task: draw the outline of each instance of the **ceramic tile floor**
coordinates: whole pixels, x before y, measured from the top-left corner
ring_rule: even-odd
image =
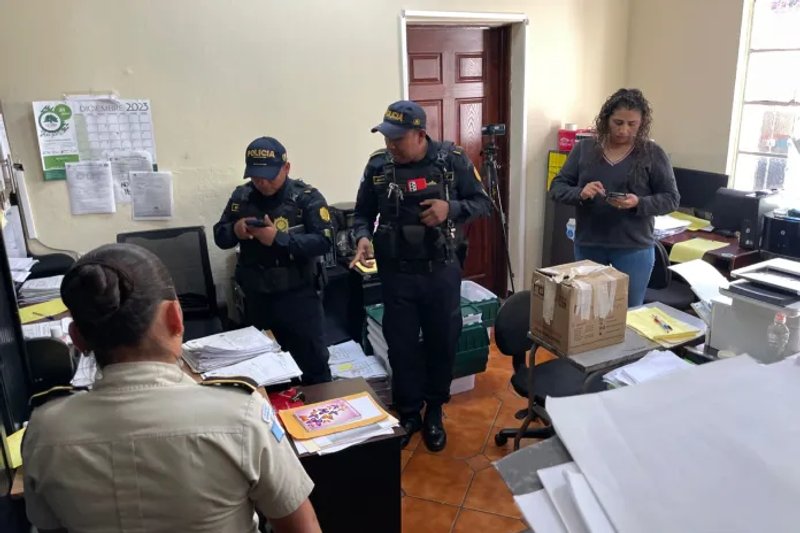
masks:
[[[448,434],[448,444],[445,450],[435,454],[428,451],[417,433],[402,454],[403,533],[459,533],[463,532],[510,533],[524,531],[529,528],[523,521],[508,489],[491,463],[512,451],[512,440],[502,447],[495,446],[494,435],[500,428],[520,426],[520,422],[514,418],[514,413],[526,406],[526,400],[515,394],[509,382],[512,373],[510,357],[503,356],[492,344],[487,371],[477,375],[473,390],[453,396],[449,404],[445,406],[445,424]],[[522,446],[533,444],[535,440],[522,440]],[[550,354],[540,353],[536,358],[547,358]]]

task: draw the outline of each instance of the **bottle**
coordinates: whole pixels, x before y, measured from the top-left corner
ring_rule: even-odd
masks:
[[[775,314],[774,322],[768,327],[767,336],[767,358],[766,363],[776,362],[784,358],[785,350],[788,343],[790,333],[786,323],[786,317],[784,313],[779,312]]]
[[[566,226],[566,235],[570,240],[574,241],[575,237],[575,233],[576,223],[574,218],[570,218],[567,223]]]

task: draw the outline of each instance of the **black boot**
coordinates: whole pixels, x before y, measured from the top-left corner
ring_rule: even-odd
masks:
[[[424,423],[423,439],[427,448],[433,452],[438,452],[444,449],[446,445],[446,433],[443,426],[442,415],[442,405],[429,405],[426,410],[425,414]]]
[[[419,413],[415,413],[410,415],[401,415],[400,423],[407,434],[401,438],[401,448],[405,448],[410,441],[414,433],[420,431],[422,424],[422,419]]]

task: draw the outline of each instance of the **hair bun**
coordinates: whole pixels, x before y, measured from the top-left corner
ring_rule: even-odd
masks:
[[[94,322],[101,322],[106,320],[118,311],[124,304],[132,290],[132,285],[129,279],[114,268],[99,264],[85,264],[78,267],[65,285],[62,295],[67,306],[71,311],[76,320]]]

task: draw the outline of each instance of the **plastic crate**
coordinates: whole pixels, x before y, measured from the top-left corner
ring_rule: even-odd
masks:
[[[384,310],[383,304],[375,304],[377,305],[366,306],[365,311],[368,319],[372,319],[382,327],[383,322]],[[461,308],[462,317],[465,317],[481,313],[481,309],[469,302],[462,299]]]
[[[477,308],[482,314],[483,325],[488,328],[493,326],[499,310],[499,299],[494,293],[474,282],[467,280],[463,280],[461,286],[461,299],[462,305],[471,305]]]

